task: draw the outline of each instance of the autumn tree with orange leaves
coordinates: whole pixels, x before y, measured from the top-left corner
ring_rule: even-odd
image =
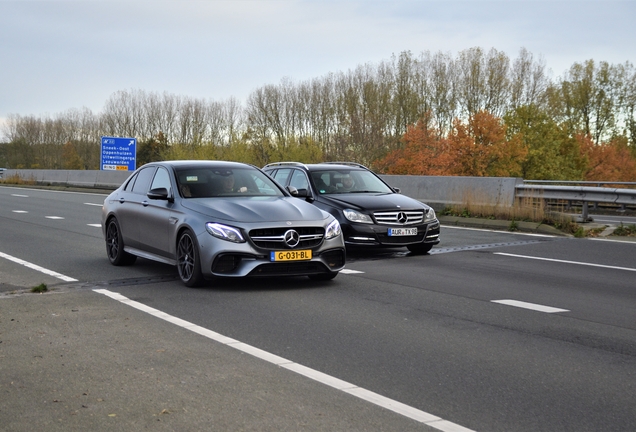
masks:
[[[455,119],[452,133],[446,138],[439,138],[435,129],[431,124],[431,115],[424,116],[416,125],[409,128],[404,136],[402,148],[391,153],[377,163],[378,167],[388,174],[479,176],[518,176],[521,171],[521,163],[528,152],[517,135],[509,139],[506,136],[506,127],[500,119],[487,112],[480,111],[469,118],[468,124]]]
[[[625,139],[615,139],[606,144],[596,145],[590,136],[578,135],[577,140],[579,141],[582,155],[587,161],[586,168],[584,175],[585,180],[592,181],[607,181],[630,182],[636,181],[636,159],[633,155]]]
[[[458,120],[455,121],[453,130],[448,138],[450,151],[453,155],[453,161],[451,165],[452,175],[465,176],[509,176],[513,177],[521,175],[521,161],[525,158],[527,151],[518,136],[514,135],[510,139],[506,139],[506,127],[502,120],[487,112],[481,111],[470,117],[467,125]]]
[[[433,125],[432,117],[428,112],[414,125],[409,125],[402,139],[402,146],[374,164],[381,171],[391,174],[426,175],[452,175],[450,168],[453,164],[453,156],[450,151],[448,140],[438,137],[437,129]]]

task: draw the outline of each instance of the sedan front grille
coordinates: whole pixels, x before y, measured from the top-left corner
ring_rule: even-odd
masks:
[[[325,231],[323,227],[296,227],[292,228],[286,227],[281,228],[257,229],[249,231],[249,236],[256,246],[266,249],[291,249],[292,247],[285,242],[285,235],[288,231],[292,230],[297,232],[299,237],[299,241],[297,245],[293,247],[295,249],[305,249],[314,248],[322,243]]]
[[[389,211],[375,212],[374,217],[379,224],[394,225],[410,225],[422,223],[425,212],[420,210],[416,211],[407,211],[400,210],[396,211]]]

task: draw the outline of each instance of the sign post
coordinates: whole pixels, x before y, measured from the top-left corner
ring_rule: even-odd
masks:
[[[101,170],[113,170],[134,171],[136,168],[136,150],[137,138],[101,137]]]

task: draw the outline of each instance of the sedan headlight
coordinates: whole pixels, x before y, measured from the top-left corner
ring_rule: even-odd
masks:
[[[327,240],[334,238],[340,235],[341,233],[341,228],[339,223],[336,219],[330,223],[326,229],[325,238]]]
[[[436,214],[433,208],[429,208],[425,216],[425,222],[431,222],[436,220]]]
[[[343,210],[344,215],[349,221],[361,223],[366,223],[371,224],[374,222],[373,221],[369,215],[361,213],[357,211],[349,209],[344,209],[346,210]]]
[[[218,238],[229,241],[237,243],[241,243],[246,242],[239,230],[235,228],[228,226],[216,223],[206,223],[206,230],[212,235]]]

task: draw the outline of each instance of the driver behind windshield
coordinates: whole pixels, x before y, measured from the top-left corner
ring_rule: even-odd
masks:
[[[355,188],[355,184],[354,179],[350,176],[352,175],[346,174],[348,175],[344,175],[341,179],[341,186],[338,187],[338,190],[343,192],[347,192],[351,191]]]
[[[247,192],[247,187],[243,186],[239,187],[235,189],[234,186],[235,181],[234,174],[230,173],[227,175],[222,175],[221,180],[222,193],[238,192],[242,193]]]

